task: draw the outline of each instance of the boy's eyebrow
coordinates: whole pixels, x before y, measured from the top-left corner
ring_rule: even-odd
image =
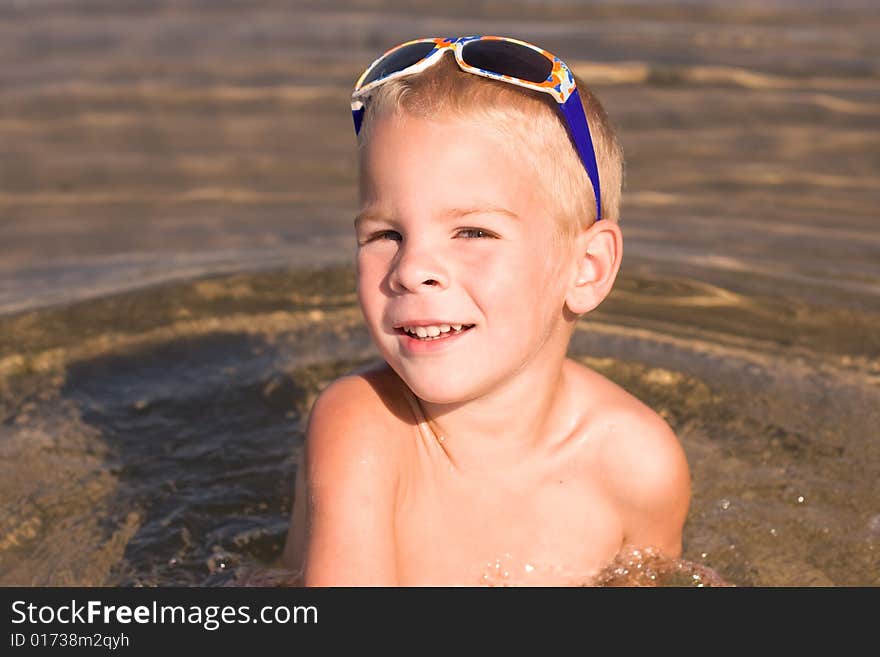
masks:
[[[459,218],[475,214],[502,214],[510,217],[516,220],[520,219],[519,215],[503,207],[485,206],[474,206],[463,208],[454,208],[449,210],[443,214],[443,218]],[[373,208],[367,208],[359,213],[354,220],[355,229],[363,222],[381,220],[383,213]]]

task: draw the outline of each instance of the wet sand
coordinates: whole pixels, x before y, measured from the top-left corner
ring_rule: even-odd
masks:
[[[0,145],[0,436],[0,584],[208,584],[225,581],[238,569],[266,567],[279,552],[290,506],[295,461],[310,400],[333,377],[375,356],[354,298],[352,218],[356,210],[356,161],[347,93],[361,68],[383,49],[416,35],[496,32],[538,42],[566,59],[599,94],[620,132],[627,162],[623,215],[624,262],[613,294],[577,331],[570,354],[616,381],[663,414],[682,439],[692,468],[694,500],[686,528],[684,557],[737,585],[880,585],[880,332],[880,240],[875,233],[880,158],[879,14],[867,3],[635,4],[509,3],[504,10],[455,2],[403,13],[395,3],[42,2],[15,3],[0,10]]]

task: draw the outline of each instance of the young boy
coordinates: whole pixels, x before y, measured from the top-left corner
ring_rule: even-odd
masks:
[[[358,296],[367,327],[385,362],[336,379],[316,399],[308,423],[304,465],[298,472],[291,526],[282,560],[302,573],[305,586],[420,585],[588,585],[623,549],[649,548],[677,558],[690,495],[688,465],[676,436],[660,416],[605,377],[565,357],[576,322],[608,296],[622,260],[622,234],[618,223],[623,157],[601,105],[582,85],[557,58],[528,43],[495,36],[410,41],[382,56],[361,77],[353,95],[360,160],[360,212],[356,220]]]

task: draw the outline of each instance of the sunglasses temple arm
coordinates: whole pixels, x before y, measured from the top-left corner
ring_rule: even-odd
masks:
[[[564,104],[560,106],[579,154],[581,160],[587,172],[593,187],[597,209],[596,220],[601,219],[601,197],[598,170],[594,148],[588,125],[577,89],[575,89]]]
[[[352,113],[356,135],[358,135],[360,131],[365,111],[365,107],[363,102],[358,101],[356,102],[352,102]]]

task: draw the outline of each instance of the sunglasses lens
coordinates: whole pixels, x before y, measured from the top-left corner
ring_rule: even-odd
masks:
[[[506,75],[528,81],[538,83],[546,81],[552,70],[553,62],[541,53],[523,45],[507,41],[487,39],[470,41],[465,44],[462,49],[462,58],[467,65],[494,73]]]
[[[402,70],[420,61],[435,48],[435,44],[431,42],[420,42],[401,47],[380,60],[361,83],[361,88],[370,83]]]

